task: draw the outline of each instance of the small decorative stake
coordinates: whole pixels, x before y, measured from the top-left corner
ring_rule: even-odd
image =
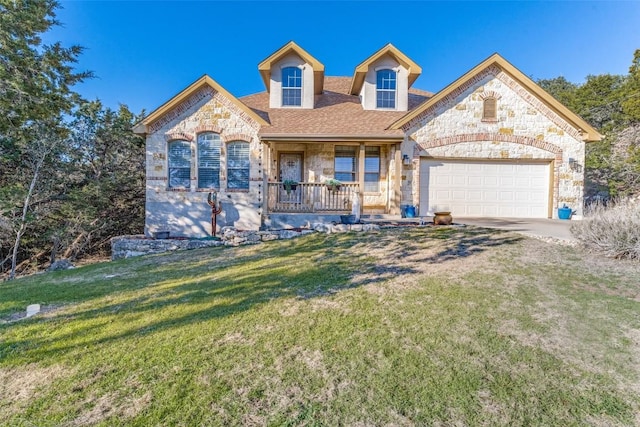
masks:
[[[221,202],[217,198],[217,191],[212,191],[214,192],[209,192],[208,196],[207,201],[211,208],[211,224],[212,230],[211,234],[214,238],[216,235],[217,219],[217,215],[222,212]]]
[[[32,304],[28,306],[27,305],[26,314],[26,318],[31,317],[40,312],[41,308],[40,304]]]

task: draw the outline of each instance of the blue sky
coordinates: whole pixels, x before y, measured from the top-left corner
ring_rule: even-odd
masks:
[[[326,75],[351,75],[358,64],[387,43],[392,43],[422,67],[423,73],[413,87],[437,92],[496,51],[526,74],[535,79],[563,76],[574,83],[582,83],[588,74],[627,74],[635,49],[640,48],[640,1],[491,2],[373,1],[334,2],[297,0],[281,2],[265,1],[194,2],[150,1],[62,1],[56,17],[64,24],[46,35],[45,42],[60,41],[67,45],[76,44],[86,47],[76,68],[94,72],[97,77],[75,87],[87,99],[99,98],[108,107],[117,108],[119,103],[127,104],[133,112],[152,111],[201,76],[206,73],[237,97],[265,90],[257,68],[258,63],[292,39],[324,64]]]

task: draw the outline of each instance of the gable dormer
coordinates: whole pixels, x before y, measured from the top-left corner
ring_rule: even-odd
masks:
[[[260,63],[258,68],[269,94],[269,108],[303,108],[312,109],[314,105],[314,96],[322,93],[324,78],[324,65],[295,43],[292,40]]]
[[[422,72],[421,67],[414,62],[391,44],[387,44],[356,67],[350,90],[351,95],[359,95],[364,110],[383,110],[408,111],[408,90]]]

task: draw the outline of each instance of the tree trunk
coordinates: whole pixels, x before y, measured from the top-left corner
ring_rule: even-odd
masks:
[[[29,204],[37,182],[40,170],[44,162],[47,153],[43,153],[36,165],[32,179],[26,196],[24,202],[20,226],[16,234],[16,237],[12,255],[12,262],[9,280],[15,279],[18,252],[21,239],[26,229],[27,221],[27,216]]]

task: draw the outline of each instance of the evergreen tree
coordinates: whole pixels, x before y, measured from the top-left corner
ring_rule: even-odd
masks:
[[[62,116],[71,113],[79,98],[72,89],[73,85],[92,75],[90,73],[74,71],[73,66],[82,50],[78,45],[66,48],[57,43],[46,45],[42,43],[41,35],[57,23],[54,12],[59,4],[53,0],[0,0],[0,187],[2,194],[0,201],[0,210],[3,223],[9,223],[14,236],[11,255],[0,262],[3,267],[10,258],[12,266],[10,277],[14,277],[22,238],[29,230],[30,224],[37,219],[37,205],[46,199],[51,190],[42,178],[55,176],[56,172],[52,167],[59,144],[65,133]]]

